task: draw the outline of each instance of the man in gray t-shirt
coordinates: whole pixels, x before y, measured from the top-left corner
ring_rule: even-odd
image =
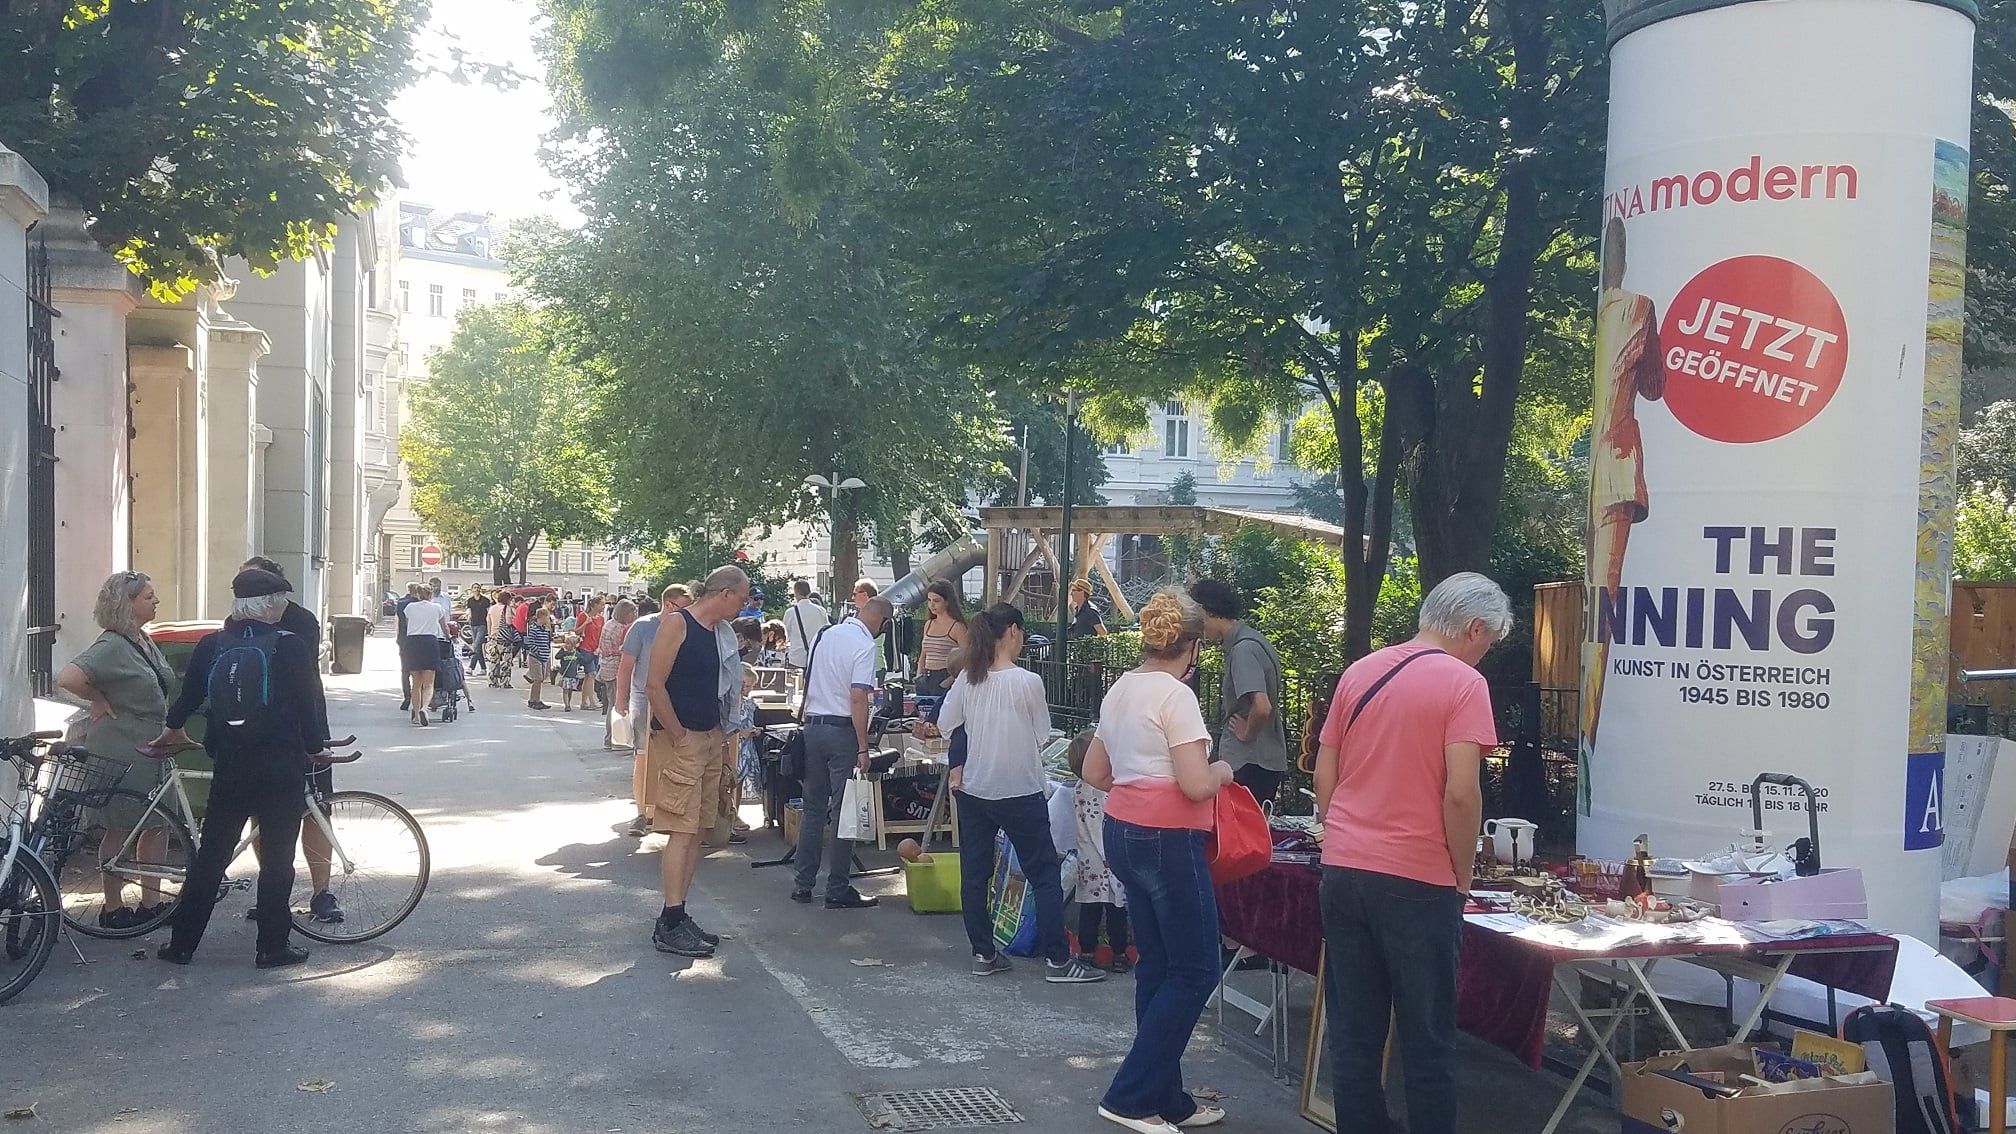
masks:
[[[1235,769],[1235,781],[1247,787],[1261,804],[1276,800],[1288,766],[1280,658],[1269,641],[1239,619],[1241,602],[1236,592],[1222,582],[1205,578],[1192,585],[1190,595],[1205,611],[1205,635],[1220,644],[1223,674],[1221,684],[1222,725],[1215,754]]]

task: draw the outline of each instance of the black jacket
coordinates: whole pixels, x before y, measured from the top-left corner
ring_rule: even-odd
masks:
[[[326,696],[320,680],[319,666],[322,628],[315,615],[302,606],[290,601],[278,623],[280,628],[303,639],[308,645],[315,677],[311,707],[312,724],[315,735],[326,740],[333,736],[329,728]]]
[[[308,639],[290,632],[284,634],[275,648],[272,676],[272,709],[260,733],[242,747],[262,750],[260,754],[302,762],[307,754],[323,750],[329,738],[317,712],[322,700],[316,654]],[[167,713],[166,725],[181,729],[206,701],[211,672],[224,635],[242,627],[242,623],[227,620],[224,631],[204,636],[191,655],[178,697]],[[219,730],[213,728],[206,733],[206,746],[214,756],[244,755],[240,745],[227,752],[221,750]]]

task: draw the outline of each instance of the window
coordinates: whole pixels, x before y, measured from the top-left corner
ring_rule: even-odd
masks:
[[[1164,456],[1182,458],[1190,456],[1190,423],[1186,406],[1179,399],[1162,402],[1159,408],[1164,418],[1163,427]]]
[[[474,306],[478,301],[476,289],[472,288],[463,288],[461,291],[461,302],[462,306]]]
[[[595,571],[594,562],[594,554],[592,550],[584,549],[581,553],[581,571],[585,574],[591,574]]]
[[[440,317],[445,316],[445,292],[442,284],[429,285],[429,316]]]
[[[561,569],[560,562],[560,552],[556,549],[547,549],[546,554],[546,572],[551,573],[559,573]]]
[[[410,281],[402,280],[398,282],[399,302],[399,310],[403,313],[410,313]]]
[[[409,546],[409,567],[416,570],[423,568],[422,555],[422,543],[415,539]]]

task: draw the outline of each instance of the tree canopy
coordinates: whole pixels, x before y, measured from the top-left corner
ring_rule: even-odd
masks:
[[[546,0],[556,30],[547,45],[562,119],[561,159],[587,217],[583,231],[554,241],[536,258],[530,282],[566,312],[575,348],[607,369],[618,522],[648,539],[673,530],[706,530],[732,537],[753,528],[833,513],[836,574],[855,573],[859,526],[873,527],[884,544],[907,544],[914,526],[964,535],[960,510],[970,492],[1002,475],[1001,417],[987,376],[927,349],[914,277],[889,253],[904,237],[895,222],[831,186],[876,175],[845,127],[822,117],[823,99],[853,100],[872,27],[813,4],[778,3],[645,9],[619,0]],[[867,482],[835,501],[806,492],[801,481],[812,473]]]
[[[337,217],[375,201],[395,174],[402,139],[389,104],[413,75],[413,37],[426,16],[425,0],[291,0],[285,3],[246,3],[239,0],[82,0],[72,3],[0,4],[0,111],[0,139],[24,154],[57,192],[82,204],[98,241],[157,289],[174,294],[216,277],[218,257],[244,256],[256,269],[307,256],[331,241]]]
[[[401,432],[401,452],[413,481],[412,506],[450,554],[492,556],[495,582],[523,581],[527,557],[542,537],[552,542],[597,537],[606,527],[609,475],[595,429],[595,389],[584,369],[556,350],[543,312],[519,300],[463,308],[449,344],[428,358],[429,378],[409,386],[411,416]]]

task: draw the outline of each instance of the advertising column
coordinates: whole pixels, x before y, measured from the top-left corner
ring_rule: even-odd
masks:
[[[1863,870],[1876,923],[1930,938],[1936,931],[1955,448],[1957,443],[1973,25],[1972,3],[1916,0],[1610,0],[1611,110],[1595,364],[1590,547],[1580,723],[1579,846],[1584,854],[1619,859],[1642,832],[1660,856],[1689,857],[1724,849],[1751,826],[1750,782],[1761,772],[1792,773],[1818,794],[1824,865]],[[1807,832],[1799,798],[1765,788],[1764,826],[1778,846]]]

